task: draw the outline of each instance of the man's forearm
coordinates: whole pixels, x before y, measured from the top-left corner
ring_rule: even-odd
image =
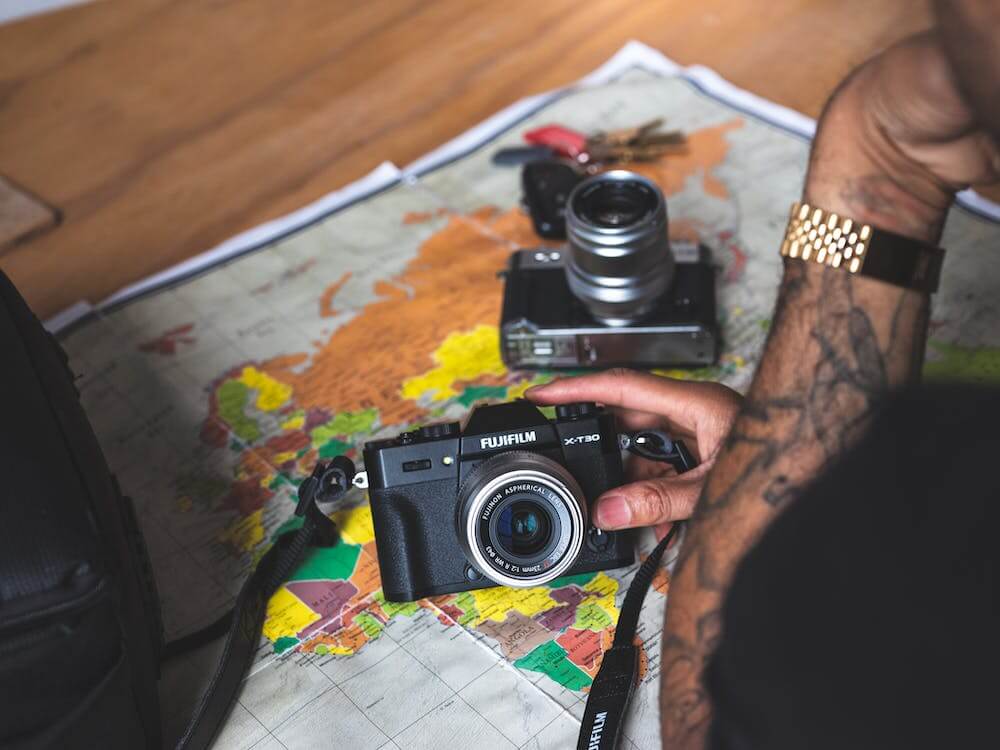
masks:
[[[928,296],[833,269],[793,260],[787,262],[767,343],[744,406],[706,482],[672,582],[666,618],[661,673],[661,711],[664,748],[703,748],[710,712],[702,680],[706,658],[712,653],[720,628],[720,608],[735,567],[777,513],[863,432],[886,389],[918,379],[924,352],[929,305]],[[914,54],[927,54],[928,39],[900,47],[876,65],[863,66],[836,91],[823,114],[812,152],[803,199],[823,209],[930,243],[937,243],[951,196],[948,186],[903,152],[888,134],[892,126],[884,107],[873,106],[901,87],[914,91],[924,73],[912,63]]]
[[[923,356],[929,308],[928,296],[823,267],[788,260],[768,341],[743,409],[705,484],[671,589],[665,626],[661,699],[664,745],[672,749],[703,746],[710,709],[702,685],[702,670],[720,631],[719,608],[735,567],[769,522],[865,430],[885,390],[918,378]],[[1000,151],[963,94],[935,29],[891,47],[862,66],[844,81],[825,107],[812,149],[804,196],[806,202],[839,215],[935,245],[956,192],[970,185],[993,183],[1000,178]],[[982,2],[982,27],[992,28]],[[949,22],[953,15],[950,5],[941,3]]]
[[[777,512],[856,438],[868,423],[880,397],[888,388],[917,378],[923,353],[928,305],[927,296],[832,270],[793,261],[786,268],[770,335],[746,403],[707,482],[671,585],[661,670],[661,708],[664,748],[702,748],[710,712],[702,681],[703,668],[719,633],[721,601],[736,564]]]

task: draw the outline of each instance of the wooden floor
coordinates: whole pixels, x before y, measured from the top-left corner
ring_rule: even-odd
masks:
[[[740,86],[815,117],[831,89],[851,67],[902,36],[930,24],[925,3],[910,0],[672,0],[628,2],[624,0],[364,0],[231,0],[227,1],[107,0],[0,27],[0,173],[61,212],[62,225],[0,252],[0,263],[40,315],[47,316],[80,299],[95,301],[126,284],[204,250],[235,233],[300,206],[359,177],[386,159],[403,165],[517,99],[569,82],[596,67],[629,39],[640,39],[680,62],[705,64]]]

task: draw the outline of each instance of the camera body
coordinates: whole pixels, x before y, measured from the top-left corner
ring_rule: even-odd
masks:
[[[424,597],[500,585],[537,586],[558,577],[631,565],[634,561],[633,541],[629,532],[603,532],[590,524],[590,507],[600,494],[623,483],[621,454],[614,416],[591,402],[558,406],[555,420],[549,420],[530,402],[520,401],[474,408],[463,431],[457,422],[428,425],[395,438],[368,442],[364,450],[383,591],[388,601],[410,601]]]
[[[501,319],[501,356],[510,368],[595,368],[621,365],[637,367],[704,366],[716,362],[719,350],[719,335],[716,321],[715,276],[708,249],[694,243],[669,243],[666,200],[658,186],[646,177],[621,169],[594,175],[575,185],[564,204],[566,245],[559,249],[523,250],[512,254],[507,272]]]
[[[667,366],[707,366],[717,361],[720,342],[716,320],[715,275],[709,250],[697,244],[675,242],[672,246],[674,262],[672,283],[643,318],[628,324],[611,326],[597,319],[570,288],[565,270],[565,249],[522,250],[512,254],[506,276],[501,319],[501,353],[506,366],[518,369],[549,368],[602,368],[614,366],[650,367]]]

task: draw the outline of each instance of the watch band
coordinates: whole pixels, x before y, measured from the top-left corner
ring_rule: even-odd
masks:
[[[781,248],[781,256],[823,265],[907,288],[929,293],[937,291],[944,254],[944,250],[905,236],[877,228],[804,203],[795,203],[792,207],[789,222]]]

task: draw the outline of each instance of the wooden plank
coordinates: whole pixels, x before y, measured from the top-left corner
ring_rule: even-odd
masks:
[[[20,189],[4,178],[0,176],[0,255],[15,244],[25,241],[56,225],[59,219],[58,213],[35,197]]]
[[[683,63],[703,63],[748,90],[815,116],[830,90],[851,67],[891,42],[929,24],[926,8],[906,0],[869,1],[777,0],[767,3],[732,3],[727,0],[593,1],[380,0],[356,3],[317,0],[235,0],[225,3],[136,0],[94,3],[0,27],[0,170],[64,212],[62,226],[8,251],[0,261],[39,313],[46,316],[80,299],[97,300],[120,287],[210,247],[233,234],[302,205],[365,174],[385,159],[405,164],[519,98],[572,81],[600,64],[628,39],[638,38]]]

